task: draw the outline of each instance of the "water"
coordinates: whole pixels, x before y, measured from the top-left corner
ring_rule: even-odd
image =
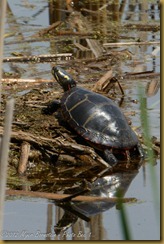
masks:
[[[115,206],[104,212],[91,217],[91,221],[88,223],[80,219],[71,227],[64,231],[58,237],[54,231],[54,227],[61,218],[63,214],[63,210],[50,201],[39,199],[27,198],[24,197],[20,198],[7,198],[5,204],[5,212],[3,238],[5,240],[107,240],[123,240],[123,235],[120,223],[119,212]],[[70,36],[55,36],[53,41],[25,42],[29,37],[40,30],[48,26],[49,22],[48,1],[29,1],[23,2],[19,0],[12,1],[8,1],[11,11],[8,10],[6,28],[7,33],[15,32],[15,35],[5,39],[4,56],[6,57],[11,56],[12,52],[17,52],[28,55],[52,54],[65,52],[65,40],[72,45],[79,38]],[[160,240],[160,227],[158,215],[160,210],[158,204],[155,200],[152,188],[152,180],[149,161],[140,168],[138,173],[132,181],[127,190],[125,197],[134,197],[139,200],[135,203],[126,203],[125,208],[127,215],[130,228],[131,234],[133,240]],[[152,51],[160,45],[135,45],[131,46],[110,48],[107,50],[121,50],[125,48],[133,54],[133,59],[125,62],[121,62],[118,67],[113,66],[114,72],[121,76],[126,72],[135,72],[152,71],[156,73],[160,72],[160,53],[158,52],[156,56],[152,56]],[[160,14],[157,1],[127,1],[120,18],[121,23],[125,25],[129,24],[133,25],[142,24],[142,26],[150,24],[159,26]],[[107,43],[114,42],[114,39],[124,42],[135,41],[139,39],[142,41],[159,41],[160,37],[160,32],[148,31],[143,31],[138,28],[124,29],[124,32],[109,25],[109,20],[113,17],[106,15],[106,22],[92,22],[93,28],[98,30],[102,29],[102,34],[107,33],[102,42]],[[135,111],[135,116],[131,116],[130,118],[135,126],[140,126],[140,117],[139,104],[130,103],[131,98],[138,99],[138,85],[142,84],[146,92],[146,87],[148,83],[154,80],[159,81],[159,75],[149,78],[123,79],[122,82],[125,87],[126,98],[123,109],[126,111]],[[21,78],[29,78],[38,77],[50,79],[51,64],[47,63],[39,64],[10,64],[4,63],[4,69],[8,72],[13,72],[16,68],[21,70]],[[151,129],[150,133],[160,139],[160,88],[155,95],[147,98],[148,112],[150,120]],[[156,165],[152,168],[155,172],[158,190],[160,189],[160,159],[156,159]],[[70,50],[75,56],[81,58],[78,53],[77,49],[71,47]],[[99,72],[93,71],[93,74],[100,78]],[[84,74],[82,70],[80,75],[84,78],[89,74]],[[16,42],[21,40],[25,40],[20,45]],[[116,36],[110,35],[110,32],[116,33]]]

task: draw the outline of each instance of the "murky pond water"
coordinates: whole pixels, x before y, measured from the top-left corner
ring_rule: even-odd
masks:
[[[10,57],[14,54],[26,56],[56,54],[65,54],[64,59],[59,58],[53,63],[29,63],[6,62],[3,67],[5,72],[17,75],[19,78],[28,79],[42,78],[50,80],[52,64],[58,64],[69,70],[79,80],[79,84],[92,86],[112,66],[113,74],[118,77],[124,89],[125,99],[121,109],[128,113],[133,125],[137,127],[141,127],[140,112],[140,104],[131,101],[139,100],[139,84],[144,89],[150,125],[150,134],[160,139],[160,90],[158,85],[154,93],[148,94],[152,84],[159,84],[160,60],[159,42],[160,38],[160,16],[159,1],[152,0],[148,1],[114,1],[115,5],[106,1],[74,1],[75,7],[82,8],[83,15],[78,19],[79,28],[83,35],[77,34],[75,29],[69,26],[74,20],[68,22],[68,13],[64,6],[65,1],[55,1],[53,14],[49,9],[51,1],[32,1],[8,0],[6,31],[4,51],[4,57]],[[53,229],[62,218],[64,210],[50,201],[39,198],[19,197],[11,197],[7,196],[5,204],[5,214],[3,240],[124,240],[120,218],[120,211],[117,205],[109,206],[102,212],[91,216],[88,222],[79,217],[72,225],[58,234]],[[129,179],[126,185],[126,198],[135,197],[137,202],[126,203],[125,208],[132,240],[160,240],[160,213],[159,204],[157,200],[160,189],[160,160],[158,156],[153,168],[148,161],[142,165],[133,177]],[[59,20],[63,21],[61,26],[54,34],[45,32],[43,36],[37,35],[40,30]],[[2,93],[7,94],[14,92],[16,97],[20,91],[28,90],[29,86],[22,83],[17,91],[7,85]],[[96,63],[95,55],[98,61],[99,54],[115,52],[110,61],[106,59],[103,63]],[[116,189],[117,183],[110,183],[109,194]],[[42,88],[41,84],[30,84],[30,89]],[[153,185],[155,180],[158,191],[154,196]],[[121,174],[118,178],[119,184],[125,175]],[[72,54],[75,60],[69,59],[67,54]],[[116,42],[128,44],[116,46]],[[87,22],[83,27],[80,21]],[[156,177],[152,176],[152,169]],[[44,86],[48,89],[52,86]],[[118,175],[114,175],[114,181]],[[139,41],[140,45],[135,43]]]

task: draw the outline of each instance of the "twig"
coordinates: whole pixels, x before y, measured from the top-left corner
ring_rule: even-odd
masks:
[[[67,197],[71,197],[71,195],[67,194],[57,194],[53,193],[39,192],[30,191],[16,190],[6,190],[6,195],[15,196],[26,196],[31,197],[44,198],[48,199],[61,200],[66,198]],[[81,201],[92,202],[99,201],[110,202],[117,203],[118,202],[118,198],[116,197],[109,198],[105,197],[87,196],[84,196],[80,195],[70,199],[73,201]],[[125,202],[135,202],[138,200],[135,198],[123,198],[122,201]]]
[[[143,42],[127,42],[113,43],[104,43],[103,46],[106,47],[114,47],[121,46],[136,45],[160,45],[160,41],[152,41],[154,42],[150,41],[147,41]]]
[[[56,22],[46,28],[45,28],[41,30],[37,33],[31,36],[33,38],[38,36],[42,36],[46,34],[50,31],[54,29],[60,25],[61,25],[62,21],[56,21]]]
[[[130,78],[130,79],[134,78],[134,79],[138,78],[137,79],[141,78],[140,79],[146,78],[150,78],[154,77],[158,76],[156,77],[160,76],[160,73],[159,72],[147,71],[145,72],[130,72],[123,75],[123,78],[126,79]]]
[[[75,193],[70,195],[58,200],[57,202],[60,203],[65,203],[69,201],[72,201],[72,199],[76,198],[76,197],[84,194],[90,192],[90,189],[88,188],[86,189],[79,191],[81,192],[77,192]]]

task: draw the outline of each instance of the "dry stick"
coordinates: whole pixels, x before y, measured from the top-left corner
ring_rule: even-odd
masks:
[[[17,78],[4,78],[3,77],[2,82],[9,83],[7,84],[12,83],[40,83],[44,82],[47,83],[54,82],[54,80],[42,79],[38,78],[34,79],[23,79],[19,78],[21,79]]]
[[[18,169],[18,173],[21,175],[23,175],[25,173],[27,166],[28,159],[30,151],[30,144],[27,142],[23,142],[21,146],[21,151],[19,163]]]
[[[146,72],[140,72],[130,73],[132,72],[126,73],[123,77],[123,79],[137,79],[135,78],[140,79],[145,79],[143,78],[149,79],[147,78],[151,79],[152,77],[156,77],[160,76],[160,72],[154,72],[150,71],[150,72],[148,71]]]
[[[6,186],[7,170],[7,166],[9,149],[9,145],[11,132],[12,122],[13,113],[14,103],[14,99],[9,99],[11,100],[7,101],[6,108],[5,118],[4,125],[4,130],[2,143],[1,147],[0,164],[0,233],[1,233],[3,225],[3,213],[4,209],[5,191]]]
[[[158,80],[154,80],[150,81],[147,85],[146,90],[146,92],[145,92],[148,97],[154,96],[158,91],[160,87],[160,81]]]
[[[148,41],[146,42],[127,42],[113,43],[104,43],[103,46],[106,47],[115,47],[119,46],[134,45],[158,45],[161,43],[158,41],[153,41],[155,42]]]
[[[108,83],[108,80],[112,78],[112,70],[107,71],[101,78],[100,78],[98,82],[96,82],[96,83],[92,90],[97,92],[98,91],[102,91]]]
[[[71,197],[71,195],[67,194],[57,194],[53,193],[39,192],[30,191],[16,190],[6,190],[6,195],[15,196],[23,196],[32,197],[43,198],[47,199],[60,200],[64,199],[68,197]],[[87,196],[80,195],[71,199],[73,201],[80,201],[93,202],[98,201],[111,202],[115,203],[118,202],[118,198],[116,197],[109,198],[105,197]],[[122,198],[123,202],[135,202],[138,200],[135,198]]]
[[[37,63],[46,62],[50,62],[59,61],[63,59],[66,60],[70,60],[72,57],[72,53],[61,53],[59,54],[55,54],[49,55],[51,54],[46,55],[42,55],[26,56],[10,57],[5,57],[3,60],[3,62],[30,62]]]

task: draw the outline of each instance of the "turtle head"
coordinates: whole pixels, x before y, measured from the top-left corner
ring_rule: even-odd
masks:
[[[58,66],[56,66],[52,68],[52,74],[58,83],[63,87],[64,91],[70,90],[72,88],[76,86],[76,81],[70,76],[72,75],[70,75],[60,67]]]

